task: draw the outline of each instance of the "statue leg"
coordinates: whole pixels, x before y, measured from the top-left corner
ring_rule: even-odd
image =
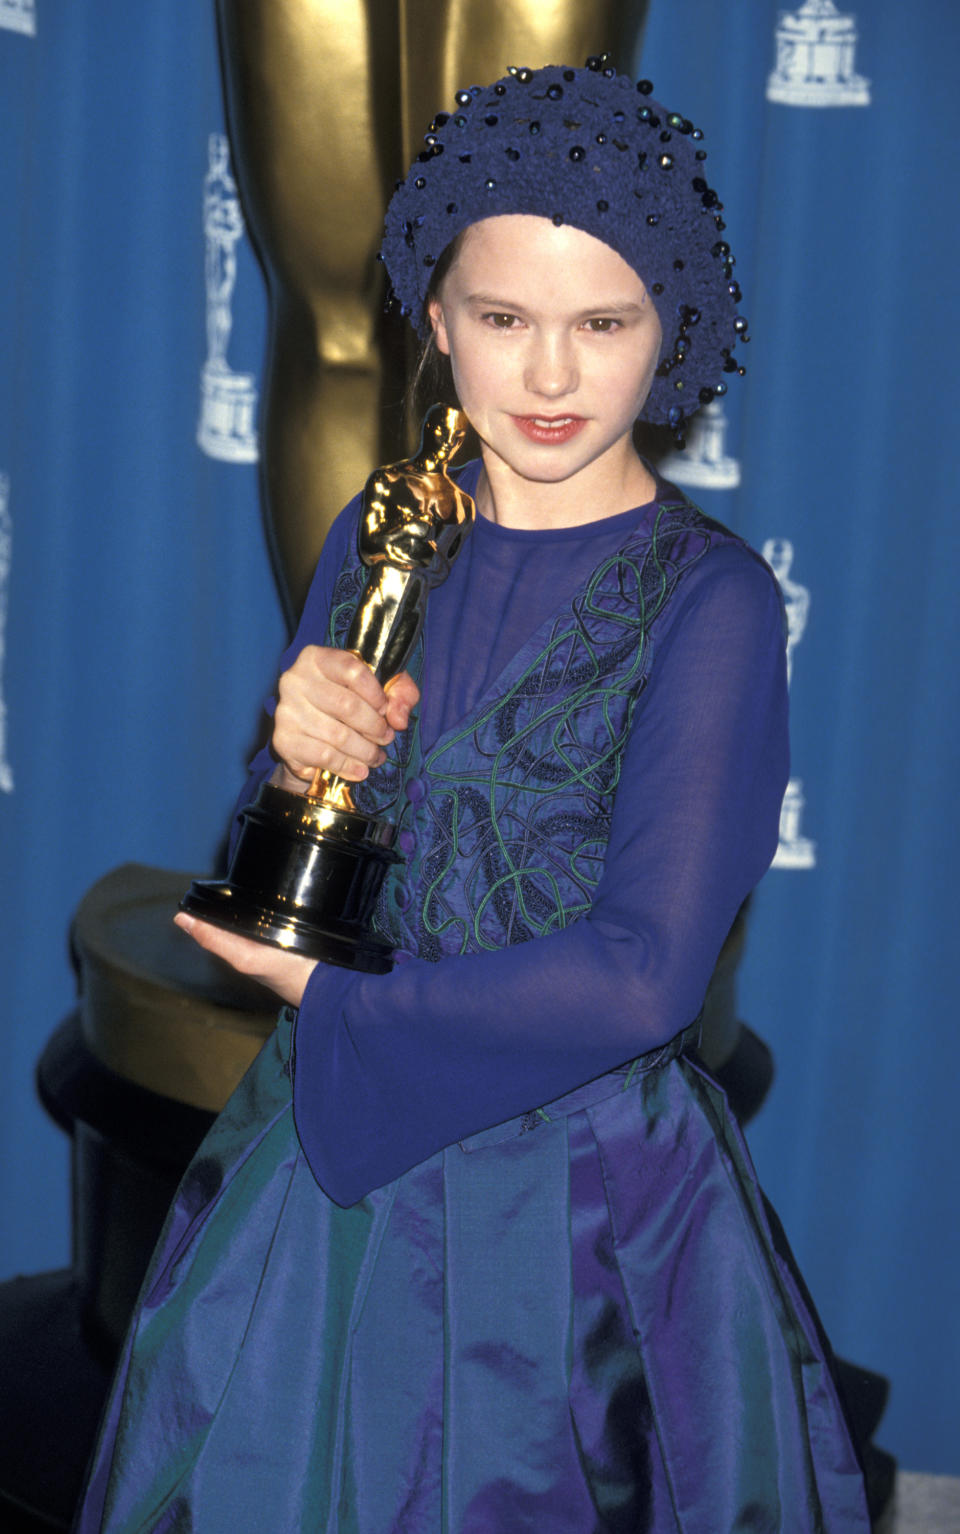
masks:
[[[266,271],[271,309],[263,446],[267,517],[281,588],[291,615],[299,611],[326,532],[334,516],[383,456],[382,425],[385,390],[394,399],[399,427],[403,362],[384,360],[381,352],[382,274],[375,257],[398,157],[399,84],[396,68],[396,7],[389,0],[219,0],[220,38],[235,164],[248,223]]]

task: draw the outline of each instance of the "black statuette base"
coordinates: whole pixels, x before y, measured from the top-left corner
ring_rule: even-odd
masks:
[[[270,785],[263,785],[254,804],[243,812],[241,828],[226,881],[194,881],[180,905],[185,912],[230,930],[312,958],[367,973],[387,973],[392,967],[391,948],[371,932],[373,913],[386,869],[400,859],[392,850],[393,826],[355,811],[338,810]]]

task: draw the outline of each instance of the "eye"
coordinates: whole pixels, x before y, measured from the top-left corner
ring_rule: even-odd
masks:
[[[517,316],[509,313],[499,312],[491,312],[483,315],[484,323],[501,330],[509,330],[517,327],[520,323]]]
[[[597,334],[608,334],[620,328],[620,321],[611,317],[599,316],[594,316],[584,322],[586,329]]]

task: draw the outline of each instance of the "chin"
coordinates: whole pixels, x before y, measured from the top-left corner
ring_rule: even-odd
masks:
[[[580,464],[570,467],[565,467],[558,464],[554,465],[547,464],[542,466],[529,465],[519,466],[512,466],[517,475],[531,483],[546,484],[556,483],[561,484],[576,476],[588,464]]]

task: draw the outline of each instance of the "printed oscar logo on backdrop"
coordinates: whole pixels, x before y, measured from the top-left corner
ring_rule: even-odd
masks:
[[[35,0],[0,0],[0,29],[5,29],[31,36],[36,36],[36,15]]]
[[[788,105],[809,107],[866,106],[870,104],[869,81],[855,72],[855,54],[857,31],[854,16],[839,13],[833,0],[806,0],[797,11],[782,13],[776,29],[776,63],[767,80],[766,96],[768,100]]]
[[[227,879],[194,881],[180,905],[191,914],[261,941],[354,970],[383,974],[392,968],[391,947],[376,934],[373,917],[381,885],[389,866],[402,860],[393,847],[397,827],[388,819],[363,812],[354,802],[355,786],[331,772],[318,769],[305,792],[294,792],[268,781],[261,786],[253,804],[244,809]],[[467,420],[459,410],[435,404],[425,415],[419,449],[413,457],[375,470],[365,484],[356,548],[367,573],[343,646],[367,665],[385,686],[405,669],[421,634],[429,591],[443,582],[474,523],[473,499],[448,475],[448,465],[466,438]]]
[[[810,594],[808,589],[791,579],[789,574],[794,555],[793,545],[788,539],[769,539],[764,544],[762,553],[777,579],[784,599],[788,626],[787,651],[787,673],[788,685],[792,684],[793,656],[805,630],[809,611]],[[780,815],[779,842],[772,866],[793,869],[809,869],[816,865],[816,844],[801,834],[801,819],[805,804],[801,779],[790,777],[786,789]]]
[[[665,478],[679,484],[700,488],[723,490],[737,487],[740,482],[740,464],[736,459],[727,455],[725,449],[725,439],[728,424],[720,400],[714,400],[699,410],[690,427],[684,451],[671,453],[657,465]]]
[[[203,213],[206,248],[206,308],[208,354],[201,374],[201,407],[196,442],[208,456],[234,463],[253,463],[259,457],[255,420],[257,392],[253,375],[233,372],[226,359],[232,324],[231,302],[237,274],[236,247],[245,230],[237,189],[231,173],[228,139],[221,133],[212,133],[208,139],[209,166],[204,182]]]
[[[12,519],[9,510],[9,476],[0,472],[0,792],[12,793],[14,785],[12,769],[8,760],[6,745],[6,720],[7,714],[3,691],[6,625],[8,606],[8,590],[12,559]]]

